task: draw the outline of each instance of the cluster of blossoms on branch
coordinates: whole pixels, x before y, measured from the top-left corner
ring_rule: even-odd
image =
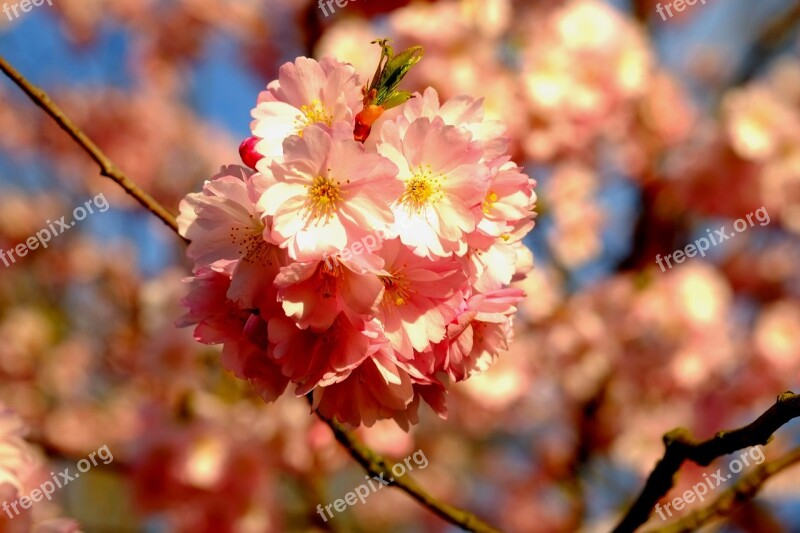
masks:
[[[394,57],[384,42],[384,54],[372,85],[363,85],[352,66],[327,57],[319,61],[303,57],[282,66],[278,76],[259,97],[251,126],[253,136],[242,144],[244,166],[229,166],[182,201],[179,223],[182,234],[191,241],[187,252],[195,267],[182,325],[196,325],[195,339],[206,344],[223,344],[223,365],[238,377],[251,381],[266,401],[277,399],[291,383],[297,396],[312,394],[314,408],[322,414],[355,426],[393,417],[404,429],[416,421],[421,399],[442,416],[446,415],[444,396],[447,382],[463,380],[489,367],[509,342],[513,314],[524,293],[508,286],[532,269],[532,254],[521,241],[534,224],[535,183],[508,156],[508,138],[502,124],[484,119],[482,101],[461,96],[442,103],[433,88],[415,96],[393,90],[421,53],[408,50]]]

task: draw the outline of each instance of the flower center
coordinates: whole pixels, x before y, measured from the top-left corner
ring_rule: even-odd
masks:
[[[384,286],[383,303],[388,305],[401,306],[406,304],[412,291],[409,288],[409,284],[406,280],[393,276],[381,276],[380,279]]]
[[[415,174],[405,182],[406,188],[399,202],[413,210],[420,211],[427,205],[435,202],[443,197],[441,182],[447,178],[441,175],[434,175],[430,165],[420,165]]]
[[[264,225],[252,215],[250,215],[252,226],[243,227],[238,225],[231,226],[229,235],[231,244],[237,247],[242,260],[253,263],[260,264],[271,263],[269,254],[271,246],[263,237]]]
[[[330,127],[333,122],[333,116],[323,105],[317,98],[308,105],[302,105],[300,109],[302,114],[295,119],[296,123],[296,134],[302,137],[305,129],[309,126],[316,123],[323,123]]]
[[[342,200],[342,194],[340,188],[340,181],[328,177],[318,176],[312,183],[309,189],[307,205],[311,218],[316,219],[324,217],[329,220],[338,207],[338,203]]]
[[[494,205],[498,199],[498,195],[493,191],[489,191],[483,204],[483,211],[485,214],[489,214]]]
[[[333,257],[329,257],[319,266],[320,280],[318,289],[323,298],[332,298],[337,294],[339,285],[340,276],[342,273],[342,268],[337,260]]]

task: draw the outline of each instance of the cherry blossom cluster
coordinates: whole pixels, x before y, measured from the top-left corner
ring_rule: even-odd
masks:
[[[202,343],[221,344],[224,367],[251,382],[267,402],[278,398],[291,383],[297,396],[310,395],[319,413],[355,426],[393,417],[404,429],[416,421],[421,399],[442,416],[446,414],[444,398],[446,383],[465,379],[489,367],[510,340],[513,313],[525,293],[508,285],[532,269],[532,254],[521,241],[534,225],[535,182],[507,156],[508,142],[503,124],[484,118],[482,100],[460,96],[442,103],[432,87],[376,120],[383,110],[370,105],[371,138],[355,140],[360,118],[365,115],[367,93],[353,67],[328,57],[319,61],[302,57],[281,67],[278,77],[260,95],[253,113],[252,136],[241,145],[245,166],[228,166],[181,202],[180,233],[191,241],[187,252],[194,265],[183,325],[196,325],[195,338]],[[375,246],[353,247],[372,235]]]

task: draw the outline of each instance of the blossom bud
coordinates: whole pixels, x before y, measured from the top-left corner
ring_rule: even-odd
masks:
[[[256,151],[256,144],[262,139],[258,137],[253,136],[246,139],[240,144],[239,151],[240,156],[245,165],[255,170],[257,162],[265,156]]]
[[[374,105],[368,105],[360,112],[355,116],[355,127],[354,134],[355,140],[359,141],[363,143],[368,137],[371,131],[372,126],[376,120],[380,117],[384,110],[384,106]]]

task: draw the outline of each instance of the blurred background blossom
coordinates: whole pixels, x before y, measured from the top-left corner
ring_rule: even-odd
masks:
[[[703,437],[750,421],[800,380],[800,76],[799,4],[792,0],[734,0],[694,5],[667,22],[657,15],[655,0],[528,0],[354,1],[327,17],[308,0],[60,0],[10,21],[0,15],[0,54],[51,95],[127,174],[174,212],[180,199],[233,159],[248,130],[255,98],[283,63],[301,55],[335,55],[370,77],[379,54],[369,40],[390,36],[398,47],[422,44],[427,52],[404,86],[421,91],[430,84],[445,98],[465,93],[484,98],[489,115],[508,124],[515,158],[540,182],[538,225],[526,242],[534,249],[536,270],[518,286],[528,293],[515,324],[516,340],[490,371],[452,389],[447,422],[427,411],[408,435],[389,422],[356,431],[375,450],[399,458],[423,449],[431,466],[414,474],[434,495],[475,512],[506,531],[608,531],[663,451],[660,435],[680,425]],[[180,242],[99,173],[89,159],[10,83],[0,81],[0,248],[7,250],[101,191],[113,206],[7,268],[0,264],[0,500],[12,500],[36,487],[51,470],[62,469],[106,443],[116,458],[14,520],[0,513],[0,531],[427,531],[453,530],[398,491],[386,490],[324,523],[315,510],[361,484],[364,475],[300,399],[286,397],[267,407],[250,388],[220,368],[218,351],[196,345],[189,331],[174,329],[188,268]],[[745,503],[721,531],[794,531],[800,521],[800,494],[791,472],[775,480],[758,500]],[[654,261],[763,206],[772,220],[663,273]],[[772,459],[800,442],[798,424],[789,424],[764,451]],[[719,466],[685,468],[674,495]]]

